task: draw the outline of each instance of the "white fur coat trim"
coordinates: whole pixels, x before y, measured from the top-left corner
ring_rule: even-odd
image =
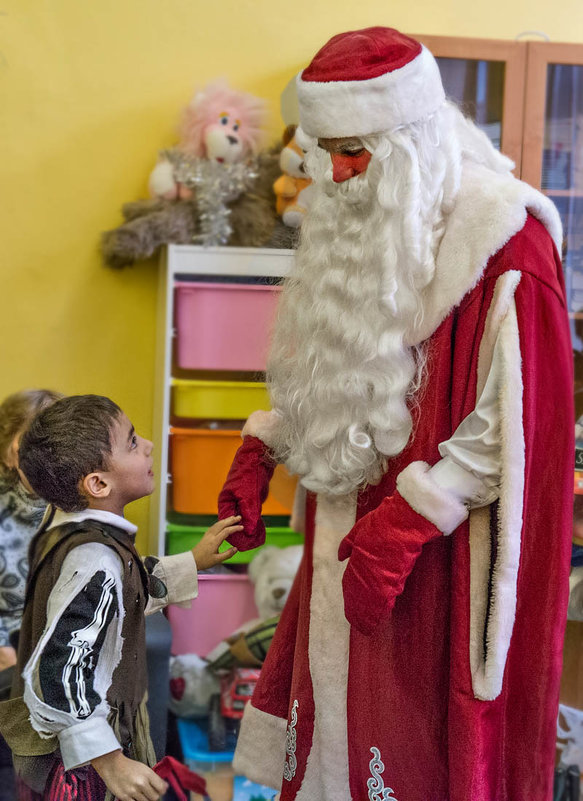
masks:
[[[490,366],[494,342],[499,338],[502,352],[499,398],[501,434],[501,485],[498,506],[497,533],[497,557],[492,572],[490,602],[488,609],[488,587],[491,561],[490,522],[493,507],[471,511],[470,516],[470,663],[474,695],[481,700],[494,700],[501,692],[506,661],[514,624],[517,599],[517,584],[522,534],[525,455],[522,400],[523,393],[522,370],[518,324],[513,295],[520,279],[520,273],[513,271],[503,275],[498,280],[480,349],[478,372],[478,386],[483,385]],[[486,641],[486,653],[484,657],[484,633]]]
[[[253,436],[260,439],[268,448],[272,445],[277,427],[279,416],[276,411],[271,411],[257,410],[252,413],[247,420],[241,432],[242,437],[248,436]]]
[[[244,716],[241,725],[241,730],[233,762],[233,766],[236,774],[245,776],[252,781],[272,787],[276,790],[281,789],[286,752],[286,736],[287,724],[286,720],[264,712],[254,707],[250,701],[245,706]]]
[[[319,495],[317,501],[314,543],[312,585],[310,604],[309,661],[314,697],[314,724],[312,745],[301,787],[295,801],[351,801],[348,768],[347,697],[350,639],[350,626],[345,618],[342,587],[342,577],[347,564],[338,561],[337,553],[340,542],[354,525],[356,514],[355,498],[335,498]]]
[[[479,281],[489,259],[523,228],[529,212],[544,224],[560,252],[562,237],[562,228],[559,215],[553,203],[541,193],[507,173],[499,174],[479,165],[467,163],[463,168],[461,185],[454,208],[447,220],[445,232],[439,247],[434,278],[424,290],[422,322],[407,336],[407,344],[416,345],[428,338],[461,300]]]
[[[429,474],[430,466],[421,460],[410,464],[399,475],[397,479],[397,490],[415,511],[432,523],[444,534],[451,534],[468,516],[468,509],[456,496],[440,487]]]

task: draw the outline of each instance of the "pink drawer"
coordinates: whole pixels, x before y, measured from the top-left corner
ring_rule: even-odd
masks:
[[[254,588],[247,576],[242,574],[199,575],[199,593],[197,598],[193,600],[190,610],[170,605],[167,612],[172,631],[172,655],[194,653],[204,657],[220,642],[248,621],[258,617],[258,613],[254,601]]]
[[[193,283],[182,282],[176,284],[176,292],[177,364],[182,369],[265,371],[269,337],[280,288],[266,285]]]

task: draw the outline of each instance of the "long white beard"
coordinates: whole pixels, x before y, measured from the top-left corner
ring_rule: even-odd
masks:
[[[420,313],[419,292],[399,244],[400,214],[382,209],[366,175],[336,186],[328,178],[323,180],[308,219],[304,223],[294,274],[283,291],[268,369],[268,377],[273,407],[282,415],[275,451],[291,472],[299,474],[308,490],[344,495],[359,487],[378,482],[386,467],[386,459],[401,452],[409,440],[412,425],[408,399],[414,393],[420,365],[412,349],[404,345],[404,335],[412,319]]]
[[[423,376],[423,351],[405,345],[423,318],[423,296],[430,292],[438,248],[459,188],[462,158],[479,161],[502,173],[513,165],[494,150],[488,140],[449,103],[434,118],[401,130],[363,140],[373,155],[366,173],[336,186],[332,180],[330,157],[312,142],[306,156],[307,173],[314,179],[315,197],[303,226],[294,271],[283,290],[268,366],[268,380],[273,407],[281,416],[274,448],[276,458],[301,477],[305,488],[339,496],[380,480],[389,459],[403,451],[412,434],[411,407]]]

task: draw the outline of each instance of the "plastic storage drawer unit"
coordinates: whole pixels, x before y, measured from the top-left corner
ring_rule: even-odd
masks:
[[[171,432],[171,458],[173,507],[175,511],[187,514],[202,515],[207,514],[216,515],[218,495],[226,478],[235,454],[242,442],[240,430],[189,429],[172,427]],[[264,504],[262,511],[264,515],[281,516],[290,515],[292,507],[296,481],[290,477],[282,466],[278,466],[271,483],[269,495]]]
[[[176,354],[178,366],[184,369],[209,370],[265,371],[269,337],[279,293],[279,287],[256,284],[202,283],[178,282],[176,286],[176,315],[177,343]]]
[[[253,382],[190,380],[175,379],[172,383],[172,411],[175,417],[201,419],[245,419],[256,409],[270,410],[270,402],[265,383]]]
[[[171,555],[181,553],[191,549],[201,540],[208,527],[204,526],[189,526],[171,523],[167,524],[167,543],[166,554]],[[265,545],[270,545],[282,548],[293,545],[301,545],[304,541],[303,536],[287,527],[267,527]],[[228,564],[248,564],[261,548],[256,548],[246,551],[239,551],[229,560]],[[231,546],[226,542],[220,547],[220,551],[226,550]]]
[[[247,575],[239,574],[200,574],[198,578],[199,596],[192,601],[190,609],[172,605],[167,608],[167,614],[172,630],[172,654],[176,655],[194,653],[204,657],[223,640],[244,624],[259,617],[254,600],[254,587]]]

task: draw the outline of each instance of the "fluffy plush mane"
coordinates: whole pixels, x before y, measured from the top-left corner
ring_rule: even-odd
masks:
[[[180,128],[180,145],[183,150],[194,157],[204,157],[204,132],[209,125],[217,122],[221,113],[225,111],[240,120],[239,133],[248,153],[257,154],[264,137],[263,128],[266,121],[267,111],[265,101],[250,94],[229,87],[225,79],[220,79],[207,85],[204,89],[197,92],[191,102],[184,110]]]

